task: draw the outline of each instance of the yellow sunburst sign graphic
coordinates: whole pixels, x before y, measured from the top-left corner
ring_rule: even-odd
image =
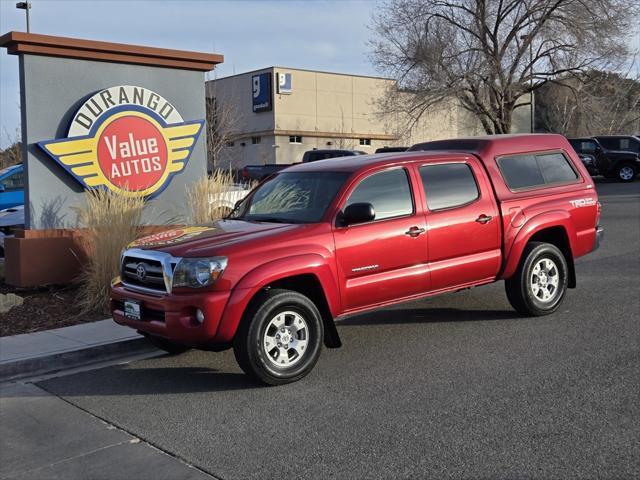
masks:
[[[191,155],[203,126],[202,120],[169,124],[153,110],[140,105],[122,105],[110,109],[96,119],[86,135],[63,139],[40,142],[39,146],[86,188],[106,188],[123,195],[141,197],[152,197],[160,193],[169,183],[173,175],[183,172]]]

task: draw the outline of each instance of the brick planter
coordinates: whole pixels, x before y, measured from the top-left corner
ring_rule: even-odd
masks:
[[[5,282],[10,285],[25,288],[54,284],[61,285],[73,283],[77,278],[83,266],[87,261],[87,251],[86,234],[83,229],[49,229],[45,230],[17,230],[15,237],[5,238]],[[142,228],[143,236],[174,228],[176,226],[146,226]]]

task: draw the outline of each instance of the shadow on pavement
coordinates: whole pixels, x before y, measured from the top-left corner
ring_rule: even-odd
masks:
[[[469,310],[453,308],[426,308],[416,308],[398,309],[379,311],[346,318],[338,321],[338,326],[378,325],[395,324],[426,323],[454,322],[481,321],[487,321],[511,319],[521,319],[516,312],[511,310]]]
[[[145,362],[138,362],[135,368],[123,366],[109,367],[100,370],[51,379],[37,383],[40,387],[49,392],[62,397],[87,396],[115,396],[130,395],[135,396],[165,394],[202,393],[210,393],[218,391],[246,390],[263,387],[242,373],[221,372],[213,368],[187,367],[178,366],[161,368],[145,368]]]

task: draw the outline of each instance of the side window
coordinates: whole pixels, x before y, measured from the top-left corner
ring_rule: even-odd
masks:
[[[475,178],[469,165],[462,163],[449,163],[451,164],[431,165],[424,166],[420,168],[420,173],[428,207],[431,211],[461,206],[467,204],[475,200],[479,197],[479,192]]]
[[[515,190],[523,188],[530,188],[542,186],[548,184],[567,183],[576,180],[578,176],[565,156],[560,153],[536,154],[515,155],[498,159],[498,164],[505,180],[510,189]]]
[[[584,153],[593,153],[596,151],[596,147],[594,142],[582,142],[582,146],[581,151]]]
[[[407,173],[404,169],[400,168],[373,174],[361,181],[349,197],[346,203],[345,207],[355,203],[372,203],[375,213],[375,220],[379,220],[406,215],[413,213],[413,205],[411,191],[408,178]]]
[[[7,177],[0,182],[4,185],[6,190],[16,190],[24,188],[24,178],[23,171],[18,171]]]
[[[577,179],[577,175],[562,153],[551,153],[549,154],[542,154],[536,156],[542,173],[547,184],[567,182],[570,182]]]
[[[618,150],[619,148],[619,143],[617,139],[613,138],[608,138],[598,137],[598,139],[603,147],[608,150]]]

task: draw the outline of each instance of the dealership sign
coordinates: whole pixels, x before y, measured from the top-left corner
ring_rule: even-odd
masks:
[[[201,131],[204,121],[198,120],[185,122],[174,106],[158,94],[142,87],[132,86],[116,86],[101,91],[89,98],[78,110],[72,119],[67,138],[39,142],[39,146],[57,162],[85,188],[105,188],[124,195],[140,197],[154,197],[167,187],[173,176],[182,172],[185,168]]]

